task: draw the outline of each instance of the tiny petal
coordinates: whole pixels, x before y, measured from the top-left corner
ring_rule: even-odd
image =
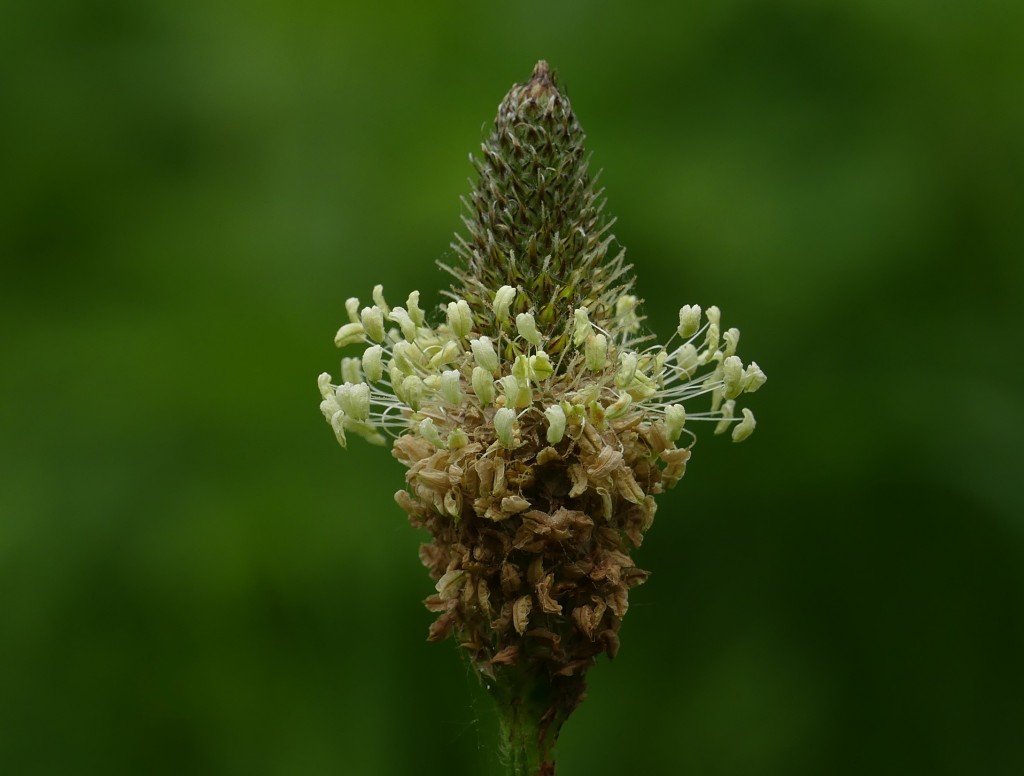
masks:
[[[366,349],[362,357],[362,369],[367,379],[372,382],[377,382],[383,377],[383,348],[379,345],[374,345]]]
[[[679,311],[679,325],[677,331],[678,335],[683,339],[687,339],[696,333],[699,329],[702,310],[699,305],[684,305]]]
[[[546,436],[548,443],[554,445],[561,441],[565,433],[566,421],[566,416],[564,410],[557,404],[547,408],[544,413],[549,425]]]
[[[541,346],[542,337],[536,326],[536,322],[532,313],[522,313],[516,316],[516,324],[519,334],[528,342],[536,347]]]
[[[470,341],[471,348],[475,359],[478,365],[482,367],[492,374],[497,371],[499,364],[498,357],[490,338],[485,336]]]
[[[335,337],[335,345],[338,347],[343,347],[347,345],[362,341],[364,336],[364,326],[360,323],[348,323],[340,327]]]
[[[471,379],[474,392],[476,394],[482,405],[487,406],[494,402],[495,396],[494,380],[489,372],[480,366],[476,366],[473,370]]]
[[[740,442],[744,440],[752,434],[756,426],[756,421],[751,410],[743,407],[742,411],[743,419],[735,427],[732,432],[732,438],[734,442]]]
[[[380,343],[385,339],[384,314],[382,308],[376,305],[372,307],[364,307],[361,312],[361,316],[362,324],[371,340]]]
[[[504,285],[496,292],[493,304],[493,310],[496,320],[503,323],[509,319],[509,309],[516,295],[516,289],[508,285]]]
[[[516,414],[514,410],[507,408],[501,408],[496,413],[494,419],[495,430],[499,441],[504,447],[509,448],[513,447],[513,430]]]

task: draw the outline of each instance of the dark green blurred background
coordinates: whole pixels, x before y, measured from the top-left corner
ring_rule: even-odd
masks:
[[[654,329],[669,333],[681,303],[718,304],[770,381],[751,401],[761,425],[748,444],[704,437],[681,487],[664,499],[640,561],[655,574],[634,596],[619,658],[592,671],[590,697],[563,732],[560,774],[816,775],[820,774],[1024,774],[1024,407],[1020,365],[1024,238],[1024,4],[1009,2],[768,2],[708,0],[675,5],[599,2],[404,5],[53,0],[4,3],[0,12],[0,238],[2,305],[0,388],[0,772],[15,774],[486,774],[491,722],[452,646],[426,644],[428,579],[415,557],[419,539],[391,498],[403,475],[386,451],[355,442],[341,452],[317,410],[316,374],[338,368],[332,341],[346,299],[381,282],[396,300],[417,287],[431,303],[446,281],[432,262],[446,258],[476,149],[504,92],[544,56],[558,69],[585,127]]]

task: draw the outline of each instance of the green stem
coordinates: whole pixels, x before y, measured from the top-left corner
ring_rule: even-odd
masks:
[[[555,776],[554,749],[561,727],[583,698],[585,685],[582,677],[549,676],[547,672],[509,667],[500,670],[495,681],[488,688],[496,704],[499,721],[501,755],[509,776]]]

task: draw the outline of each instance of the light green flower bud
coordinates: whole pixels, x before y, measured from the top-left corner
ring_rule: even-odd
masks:
[[[585,359],[587,368],[593,371],[599,371],[604,368],[607,358],[608,343],[607,338],[604,334],[598,333],[587,337],[585,348]]]
[[[680,437],[685,424],[686,415],[685,408],[679,404],[675,404],[667,407],[665,411],[665,418],[666,432],[670,440],[674,442]]]
[[[633,401],[632,396],[624,391],[615,402],[605,408],[605,416],[609,419],[614,419],[622,416],[628,411]]]
[[[558,405],[552,405],[545,410],[544,413],[549,425],[547,431],[546,437],[549,444],[556,444],[561,441],[564,435],[566,426],[566,416],[564,410]]]
[[[735,404],[735,400],[729,400],[722,403],[720,412],[722,417],[716,426],[714,431],[715,435],[724,433],[732,424],[734,416]]]
[[[689,342],[676,350],[674,354],[674,358],[679,369],[689,378],[695,374],[700,364],[700,359],[696,347]]]
[[[364,326],[360,323],[348,323],[340,327],[335,337],[335,346],[342,347],[359,342],[363,341],[364,335]]]
[[[496,320],[503,323],[509,319],[509,309],[516,295],[516,289],[508,285],[504,285],[496,292],[493,304],[493,310]]]
[[[334,389],[331,383],[331,375],[325,372],[318,375],[318,387],[323,399],[334,399]]]
[[[404,378],[398,391],[396,391],[399,398],[413,410],[419,411],[425,391],[425,387],[422,380],[418,377],[414,375],[409,375]]]
[[[360,322],[359,311],[359,298],[351,297],[346,300],[345,305],[346,310],[350,323],[356,323]]]
[[[444,448],[445,444],[441,437],[431,418],[425,418],[418,425],[417,430],[420,436],[433,445],[438,448]]]
[[[581,346],[586,340],[588,336],[594,333],[593,326],[590,322],[588,308],[582,307],[574,310],[574,323],[573,344],[577,347]]]
[[[751,362],[749,366],[744,370],[742,390],[748,393],[752,393],[756,391],[766,382],[767,378],[765,374],[757,364],[756,362]]]
[[[501,445],[507,448],[512,448],[514,443],[513,436],[513,431],[516,414],[514,410],[505,407],[497,410],[494,419],[495,430],[499,441]]]
[[[457,370],[447,370],[442,373],[440,381],[440,392],[445,401],[452,405],[461,405],[463,398],[463,393],[461,387],[461,373]]]
[[[378,343],[383,342],[385,337],[384,316],[382,309],[378,306],[364,307],[361,312],[361,316],[362,324],[371,340]]]
[[[383,350],[380,345],[373,345],[365,350],[362,359],[362,369],[368,380],[372,382],[377,382],[382,378],[383,374],[383,361],[382,363]]]
[[[540,382],[549,378],[554,373],[554,368],[551,363],[548,354],[542,350],[529,357],[529,375],[532,380],[536,382]]]
[[[474,392],[483,406],[489,406],[494,402],[495,396],[494,382],[490,373],[485,369],[477,365],[473,370],[471,379]]]
[[[353,384],[362,382],[361,367],[360,369],[361,360],[357,358],[352,358],[346,357],[341,359],[341,377],[343,382],[353,383]]]
[[[454,361],[461,351],[457,343],[448,340],[430,359],[430,367],[437,369]]]
[[[725,399],[732,399],[739,395],[742,391],[743,367],[741,360],[737,355],[726,357],[722,365],[723,393]]]
[[[723,353],[727,357],[733,356],[736,352],[740,337],[740,331],[736,328],[730,328],[722,336],[725,346]]]
[[[393,321],[399,324],[403,335],[407,341],[411,342],[415,340],[417,331],[416,325],[407,311],[401,307],[395,307],[388,316],[389,320]]]
[[[469,438],[466,432],[460,428],[455,428],[449,433],[447,441],[447,448],[451,450],[457,450],[469,444]]]
[[[522,313],[516,316],[516,324],[519,335],[528,342],[536,347],[541,346],[542,337],[536,326],[534,316],[530,313]]]
[[[389,306],[386,303],[383,296],[382,285],[379,284],[373,287],[372,296],[375,305],[381,309],[382,313],[385,317],[389,314],[390,310]]]
[[[697,332],[700,326],[700,320],[702,311],[700,305],[684,305],[679,311],[679,324],[677,330],[678,335],[683,339],[687,339]]]
[[[419,306],[420,292],[414,289],[409,295],[407,299],[407,310],[412,320],[416,326],[423,326],[425,321],[424,311]]]
[[[622,352],[619,356],[619,368],[615,377],[615,383],[621,388],[626,388],[631,384],[636,374],[638,359],[636,352]]]
[[[624,295],[619,297],[616,303],[616,311],[615,313],[616,325],[618,329],[627,333],[632,333],[636,331],[640,328],[640,320],[636,313],[636,309],[638,305],[639,301],[637,297],[632,295]]]
[[[463,300],[451,302],[447,305],[447,321],[452,333],[457,337],[462,338],[466,337],[472,329],[472,317],[470,309],[467,302]]]
[[[742,411],[743,419],[735,427],[732,432],[732,438],[734,442],[740,442],[744,440],[752,434],[756,426],[756,421],[751,410],[743,407]]]
[[[470,341],[473,354],[477,364],[493,374],[497,371],[499,364],[498,357],[490,338],[485,336]]]
[[[336,395],[339,406],[347,416],[357,421],[362,421],[368,419],[370,412],[370,403],[369,386],[364,383],[353,384],[347,383],[336,388]]]

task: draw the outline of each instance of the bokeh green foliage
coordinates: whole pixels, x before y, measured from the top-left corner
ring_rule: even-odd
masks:
[[[465,154],[476,149],[504,92],[543,56],[558,68],[585,129],[654,329],[666,334],[681,303],[718,304],[770,381],[752,401],[760,428],[743,446],[705,436],[637,558],[655,574],[634,596],[618,660],[591,671],[591,696],[563,732],[560,773],[819,774],[1008,774],[1024,772],[1024,513],[1019,485],[1024,417],[1019,364],[1024,210],[1024,5],[1005,2],[784,2],[428,4],[52,1],[0,7],[0,314],[3,326],[0,381],[0,771],[30,774],[483,774],[491,721],[451,647],[426,645],[428,579],[416,560],[417,537],[391,499],[402,473],[386,452],[357,442],[343,453],[317,411],[316,374],[338,368],[332,341],[346,298],[382,282],[397,300],[416,287],[435,302],[470,169]]]

